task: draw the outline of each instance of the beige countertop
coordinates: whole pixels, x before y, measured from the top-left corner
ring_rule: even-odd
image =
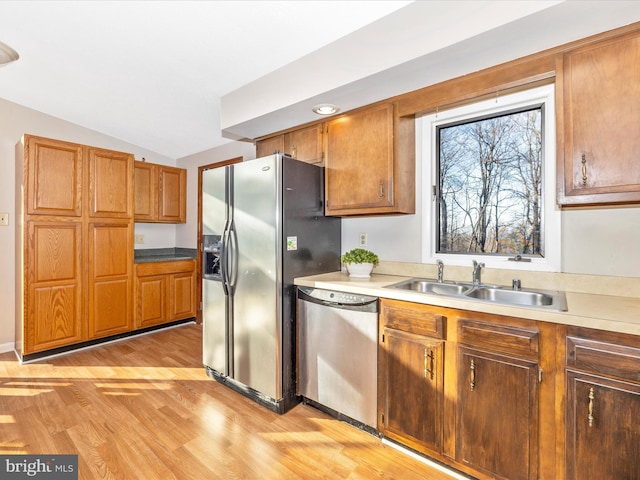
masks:
[[[568,310],[563,312],[540,308],[503,305],[480,300],[466,299],[385,288],[395,283],[412,278],[412,276],[404,276],[373,273],[370,278],[350,278],[346,272],[333,272],[325,274],[297,278],[293,281],[296,285],[361,294],[438,306],[551,322],[568,325],[579,326],[616,332],[640,335],[640,298],[636,297],[565,291]]]

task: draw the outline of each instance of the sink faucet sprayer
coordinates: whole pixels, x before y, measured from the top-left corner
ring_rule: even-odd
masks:
[[[438,270],[438,274],[437,279],[438,283],[443,283],[443,273],[444,265],[443,261],[438,259],[436,262]]]
[[[482,268],[486,265],[483,263],[479,263],[475,260],[473,260],[473,266],[472,279],[473,285],[480,285],[481,283],[481,272]]]

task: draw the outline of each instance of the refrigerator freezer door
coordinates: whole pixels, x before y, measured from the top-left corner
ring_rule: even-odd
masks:
[[[225,375],[229,375],[227,354],[228,350],[226,330],[227,326],[226,298],[224,294],[221,281],[204,279],[202,280],[203,295],[203,364]],[[202,175],[202,221],[204,234],[222,235],[225,223],[226,208],[225,171],[227,167],[205,170]]]
[[[279,217],[278,172],[279,156],[270,156],[234,165],[233,200],[233,216],[237,238],[238,263],[236,288],[234,298],[234,376],[235,380],[268,396],[277,399],[281,397],[279,374],[282,360],[279,355],[281,314],[280,309],[278,242]]]

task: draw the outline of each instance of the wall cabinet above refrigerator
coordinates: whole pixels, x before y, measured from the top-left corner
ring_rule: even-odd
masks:
[[[274,154],[275,152],[285,153],[297,160],[322,166],[324,162],[324,147],[323,142],[324,124],[320,123],[263,139],[256,142],[256,157],[258,158]]]

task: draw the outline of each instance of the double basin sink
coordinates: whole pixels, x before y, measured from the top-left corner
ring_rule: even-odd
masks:
[[[477,300],[512,306],[541,308],[562,311],[567,311],[566,297],[562,291],[553,291],[526,289],[517,289],[495,285],[484,284],[476,285],[472,283],[445,281],[441,282],[433,279],[414,278],[385,287],[396,289],[443,296]]]

